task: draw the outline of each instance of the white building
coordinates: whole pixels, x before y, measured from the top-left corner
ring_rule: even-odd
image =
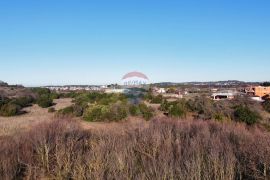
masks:
[[[107,94],[112,93],[118,93],[120,94],[123,93],[121,94],[128,93],[131,91],[129,89],[105,89],[105,93],[109,93]]]
[[[157,91],[157,93],[161,94],[165,94],[166,92],[165,88],[159,88]]]
[[[224,91],[213,93],[211,97],[212,97],[214,101],[215,100],[230,99],[228,100],[234,99],[234,98],[237,94],[236,92],[228,90],[229,91]]]

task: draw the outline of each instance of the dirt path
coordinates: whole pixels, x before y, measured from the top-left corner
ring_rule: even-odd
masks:
[[[42,108],[37,105],[33,105],[33,106],[22,109],[28,113],[22,115],[11,117],[0,117],[0,136],[14,134],[14,133],[26,130],[42,122],[45,122],[50,121],[55,119],[54,117],[54,113],[48,113],[48,108]],[[60,99],[54,100],[55,106],[52,106],[57,110],[58,110],[71,105],[72,103],[72,99],[68,98],[64,98],[66,99]]]

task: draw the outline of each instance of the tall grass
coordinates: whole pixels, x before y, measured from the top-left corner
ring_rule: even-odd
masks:
[[[93,131],[86,131],[81,129],[77,122],[66,120],[60,120],[50,123],[40,125],[29,132],[21,134],[15,137],[5,137],[0,140],[0,179],[40,179],[44,178],[55,179],[192,179],[196,180],[213,179],[217,180],[244,179],[270,179],[270,134],[262,131],[256,128],[248,129],[243,124],[223,124],[214,122],[194,121],[174,121],[168,120],[156,120],[150,123],[148,127],[129,130],[123,133],[117,132]]]

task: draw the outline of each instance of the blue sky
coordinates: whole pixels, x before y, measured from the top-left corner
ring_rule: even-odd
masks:
[[[9,0],[0,2],[0,79],[11,84],[23,84],[29,86],[59,84],[105,84],[119,82],[124,74],[131,71],[140,71],[146,74],[152,82],[171,81],[176,82],[222,80],[236,79],[247,81],[263,81],[270,80],[270,0],[199,0],[195,1],[167,0],[42,0]]]

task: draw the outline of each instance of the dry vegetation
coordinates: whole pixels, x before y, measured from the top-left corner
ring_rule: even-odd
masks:
[[[270,134],[253,127],[248,128],[244,125],[235,123],[226,124],[210,121],[174,121],[166,119],[162,120],[151,121],[149,126],[138,127],[138,126],[123,125],[121,130],[83,130],[80,126],[77,121],[67,120],[59,120],[48,123],[44,123],[39,125],[28,132],[22,133],[12,137],[6,137],[1,139],[0,156],[0,175],[1,179],[94,179],[227,179],[270,179],[270,173],[269,169],[270,163]]]
[[[262,105],[241,99],[230,101],[213,102],[206,98],[187,101],[168,102],[159,97],[150,102],[143,103],[147,109],[154,111],[155,117],[145,120],[143,115],[144,109],[138,105],[133,106],[129,104],[126,97],[93,93],[86,93],[78,94],[72,98],[55,99],[50,97],[58,94],[50,93],[49,99],[54,99],[54,106],[47,108],[42,108],[36,104],[21,109],[27,113],[11,117],[0,117],[0,179],[210,179],[218,179],[222,180],[233,179],[270,179],[270,135],[261,124],[269,124],[269,114],[264,110]],[[234,105],[247,105],[252,111],[256,110],[262,117],[260,121],[249,126],[242,123],[236,123]],[[92,106],[100,106],[114,110],[116,106],[120,108],[107,114],[110,118],[119,116],[116,121],[105,121],[102,115],[99,122],[91,122],[83,121],[83,112],[92,108]],[[75,116],[77,111],[82,111],[81,116]],[[126,112],[124,117],[118,115],[122,115],[122,108]],[[37,89],[42,94],[45,89]],[[100,113],[93,112],[91,117]],[[249,113],[245,118],[250,117],[251,111]]]
[[[0,85],[0,95],[3,96],[10,98],[26,97],[27,96],[36,96],[35,93],[32,92],[31,89],[22,87],[7,87],[9,86],[1,87]]]
[[[54,114],[50,113],[48,113],[48,109],[46,108],[42,108],[35,104],[32,106],[30,106],[23,109],[26,113],[22,115],[9,117],[1,117],[0,115],[0,136],[13,134],[22,131],[29,129],[34,126],[42,122],[45,122],[50,121],[54,119]],[[71,104],[72,99],[70,98],[67,98],[63,99],[56,99],[54,100],[55,106],[52,106],[57,110],[70,106],[72,103]]]

